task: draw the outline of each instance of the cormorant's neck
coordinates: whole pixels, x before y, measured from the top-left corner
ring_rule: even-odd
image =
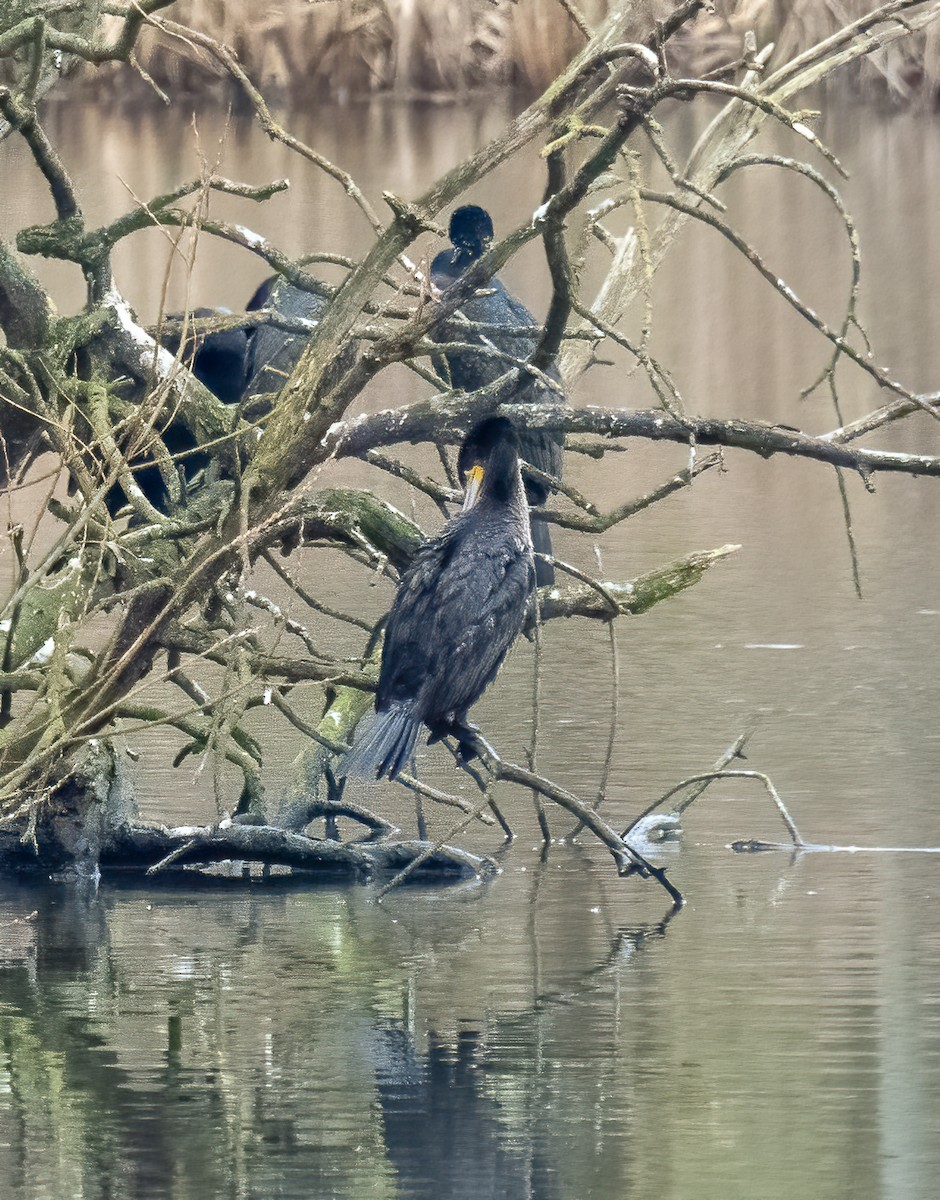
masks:
[[[520,472],[518,456],[514,448],[505,444],[500,444],[494,448],[486,465],[479,502],[508,510],[514,510],[518,507],[526,508],[525,494]]]
[[[452,250],[451,257],[455,272],[462,273],[471,267],[482,256],[482,248],[471,248],[455,245]]]
[[[433,260],[431,268],[432,277],[439,288],[445,288],[455,282],[474,264],[478,257],[465,249],[453,245],[451,248],[441,251]]]

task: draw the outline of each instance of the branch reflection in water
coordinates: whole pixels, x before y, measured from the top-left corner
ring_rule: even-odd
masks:
[[[590,936],[593,960],[575,966],[559,983],[541,961],[537,935],[544,903],[562,900],[551,864],[537,862],[515,879],[526,918],[508,933],[514,948],[507,957],[493,926],[492,898],[428,891],[400,907],[398,918],[364,900],[362,890],[226,895],[223,890],[49,888],[3,891],[0,1037],[5,1050],[3,1112],[7,1146],[0,1154],[11,1200],[37,1195],[176,1196],[172,1179],[200,1180],[207,1194],[364,1196],[393,1176],[401,1196],[564,1196],[562,1159],[571,1147],[556,1135],[578,1106],[551,1103],[552,1055],[545,1056],[559,1011],[581,1012],[588,1035],[582,1053],[591,1058],[616,1056],[614,1006],[621,972],[634,970],[637,953],[665,934],[669,918]],[[438,985],[463,973],[466,959],[501,981],[497,990],[464,987],[452,1013]],[[605,888],[585,877],[596,904],[579,909],[596,926]]]

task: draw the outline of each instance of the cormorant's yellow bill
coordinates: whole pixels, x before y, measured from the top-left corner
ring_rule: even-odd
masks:
[[[471,509],[478,500],[484,476],[484,469],[482,465],[475,465],[467,474],[465,480],[465,496],[463,504],[463,511],[465,512]]]

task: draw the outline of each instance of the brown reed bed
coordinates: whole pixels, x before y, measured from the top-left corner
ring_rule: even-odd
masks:
[[[616,0],[290,0],[261,4],[254,0],[180,0],[162,15],[217,38],[233,48],[251,77],[270,98],[296,102],[327,98],[349,102],[384,93],[407,99],[419,97],[458,99],[469,91],[503,86],[539,92],[552,80],[583,43],[582,21],[594,26]],[[783,61],[876,6],[876,0],[717,0],[714,14],[702,13],[692,29],[671,45],[672,68],[699,74],[719,68],[740,55],[745,31],[754,30],[760,47],[773,40],[777,45],[771,64]],[[853,76],[868,92],[904,103],[935,97],[940,89],[940,32],[933,30],[917,38],[906,39],[859,65]],[[142,40],[139,57],[141,65],[160,87],[201,94],[222,80],[218,67],[204,51],[184,40],[151,33]],[[669,0],[640,0],[646,8],[668,12]],[[98,86],[105,73],[98,71],[91,86]]]

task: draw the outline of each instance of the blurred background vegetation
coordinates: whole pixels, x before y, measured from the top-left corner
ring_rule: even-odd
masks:
[[[583,26],[595,27],[612,6],[613,0],[401,0],[290,0],[260,5],[254,0],[183,0],[173,8],[173,19],[216,37],[234,49],[251,76],[270,98],[356,100],[379,92],[449,101],[476,90],[512,86],[530,92],[544,89],[584,43]],[[871,0],[716,0],[712,14],[705,14],[670,44],[672,69],[702,75],[739,56],[746,31],[755,31],[758,47],[775,42],[770,68],[826,37],[873,7]],[[853,78],[866,95],[901,104],[934,102],[940,83],[940,32],[935,27],[856,64]],[[139,63],[160,87],[203,91],[215,72],[221,89],[230,86],[208,53],[181,34],[173,45],[145,30],[139,49]],[[89,86],[127,89],[127,76],[116,67],[110,71],[87,69]],[[670,6],[657,0],[637,0],[637,6],[658,16]]]

